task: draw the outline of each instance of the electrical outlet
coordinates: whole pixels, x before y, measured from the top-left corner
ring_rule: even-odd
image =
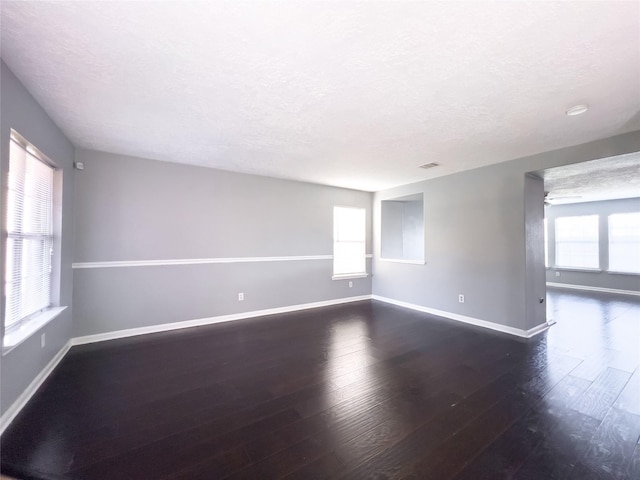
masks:
[[[244,294],[245,293],[242,292],[238,293],[238,301],[244,301]]]
[[[353,287],[353,283],[354,282],[350,281],[348,283],[349,288],[352,288]]]
[[[555,274],[556,277],[560,277],[561,275],[562,274],[558,271],[556,271]]]
[[[458,296],[459,303],[464,303],[465,301],[465,296],[463,294],[459,294],[459,298]]]
[[[44,348],[46,344],[46,338],[45,333],[42,333],[41,336],[41,348]]]

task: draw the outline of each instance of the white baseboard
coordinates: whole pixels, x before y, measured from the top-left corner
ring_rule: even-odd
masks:
[[[560,283],[548,282],[545,284],[549,287],[571,289],[576,290],[593,291],[597,292],[619,294],[636,296],[640,296],[640,291],[636,291],[615,289],[600,287],[589,286],[568,284]]]
[[[153,333],[193,327],[276,314],[336,305],[372,299],[422,312],[447,318],[466,323],[525,338],[529,338],[547,329],[548,324],[542,324],[527,331],[474,318],[396,300],[376,295],[363,295],[330,300],[240,313],[158,325],[122,330],[100,334],[72,338],[52,359],[0,418],[0,436],[31,398],[63,358],[72,346]]]
[[[171,323],[128,329],[79,337],[76,337],[71,340],[73,345],[79,345],[98,342],[115,339],[160,332],[213,324],[226,322],[269,315],[292,312],[302,310],[329,306],[371,299],[371,295],[362,295],[331,300],[266,309],[239,313]]]
[[[544,323],[528,330],[524,330],[495,323],[463,315],[435,309],[376,295],[372,295],[373,299],[398,306],[446,318],[481,327],[517,336],[523,338],[530,338],[548,329],[549,325]]]
[[[1,435],[31,398],[68,352],[72,345],[71,340],[64,345],[44,368],[33,380],[25,390],[4,413],[0,419],[0,435]]]
[[[363,295],[331,300],[275,308],[193,320],[153,326],[129,329],[88,336],[72,338],[67,343],[52,359],[24,391],[0,418],[0,436],[28,402],[38,389],[64,357],[72,346],[158,332],[187,328],[261,316],[336,305],[371,299],[371,295]]]

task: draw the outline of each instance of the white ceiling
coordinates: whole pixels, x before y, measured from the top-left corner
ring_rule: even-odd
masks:
[[[377,190],[640,129],[640,3],[607,1],[515,2],[224,2],[150,1],[43,2],[2,0],[2,58],[77,147],[367,190]],[[566,117],[566,107],[587,102],[591,110],[582,116]],[[436,161],[442,166],[425,171],[417,166]]]

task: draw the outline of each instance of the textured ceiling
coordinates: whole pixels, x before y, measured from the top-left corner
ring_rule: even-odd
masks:
[[[553,204],[570,203],[640,197],[640,152],[630,154],[584,162],[576,164],[548,169],[538,173],[544,180],[545,191],[549,192],[546,198]]]
[[[2,57],[77,147],[367,190],[381,189],[640,129],[640,4],[636,2],[500,2],[198,2],[178,1],[15,2],[2,0]],[[587,102],[592,108],[583,116],[566,117],[566,107]],[[416,167],[435,161],[442,166],[426,171]]]

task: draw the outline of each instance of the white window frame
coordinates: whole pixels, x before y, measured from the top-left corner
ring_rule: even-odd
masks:
[[[619,218],[629,216],[640,218],[640,212],[622,212],[618,213],[610,214],[607,219],[608,237],[608,271],[612,273],[621,273],[633,275],[640,275],[640,264],[637,269],[633,269],[634,263],[632,262],[622,262],[617,265],[612,266],[612,252],[615,248],[616,244],[631,244],[636,246],[636,255],[640,255],[640,237],[633,233],[630,233],[626,241],[618,239],[617,241],[612,233],[612,219],[615,223],[616,218]],[[622,228],[620,225],[618,228]]]
[[[555,220],[555,253],[554,266],[561,269],[583,270],[600,271],[600,261],[599,257],[600,251],[599,224],[599,215],[596,214],[592,215],[577,215],[557,217]],[[562,249],[563,244],[579,244],[581,243],[595,245],[596,249],[596,260],[595,265],[591,264],[592,265],[577,264],[577,262],[573,264],[561,261]],[[586,239],[580,237],[577,233],[572,236],[568,236],[562,237],[565,235],[562,228],[559,228],[559,222],[570,219],[576,219],[579,218],[589,218],[595,222],[595,238],[591,239]]]
[[[366,209],[360,207],[334,206],[333,213],[333,280],[365,277],[368,275],[366,271]],[[341,219],[340,217],[342,212],[348,214],[362,216],[357,221],[362,223],[362,232],[341,232]],[[358,266],[349,270],[345,270],[341,263],[344,261],[354,263]],[[348,254],[341,254],[348,249],[355,251],[356,255]]]
[[[28,209],[25,197],[27,189],[11,179],[14,159],[10,154],[7,182],[7,189],[4,193],[5,206],[4,225],[4,241],[2,281],[5,288],[1,306],[3,315],[2,336],[2,351],[3,355],[16,346],[57,316],[67,307],[53,307],[53,290],[54,282],[53,253],[57,250],[56,225],[54,199],[56,187],[56,167],[53,162],[17,132],[11,129],[10,142],[14,152],[18,149],[25,155],[25,169],[28,162],[39,162],[51,170],[50,183],[39,183],[38,188],[48,187],[45,193],[44,209]],[[36,263],[46,275],[41,275],[44,296],[28,307],[22,304],[24,285],[22,281],[18,292],[14,294],[13,302],[8,298],[12,291],[7,287],[12,277],[8,273],[11,264],[14,268],[14,273],[18,279],[22,279],[28,264],[22,255],[12,255],[9,245],[11,239],[20,241],[21,254],[26,240],[41,240],[46,247],[34,250],[41,259]],[[47,217],[47,228],[37,232],[25,231],[24,222],[19,226],[12,225],[10,209],[14,202],[21,202],[23,206],[23,218],[36,213],[41,217]],[[6,323],[9,316],[9,309],[16,309],[19,316],[9,327]],[[20,259],[17,267],[13,261],[9,262],[10,255],[14,259]],[[26,170],[23,178],[25,182],[30,181]],[[42,260],[45,251],[49,246],[48,256]],[[29,206],[43,205],[42,201]],[[16,193],[10,194],[12,187]],[[17,301],[21,302],[19,306],[15,306]]]

